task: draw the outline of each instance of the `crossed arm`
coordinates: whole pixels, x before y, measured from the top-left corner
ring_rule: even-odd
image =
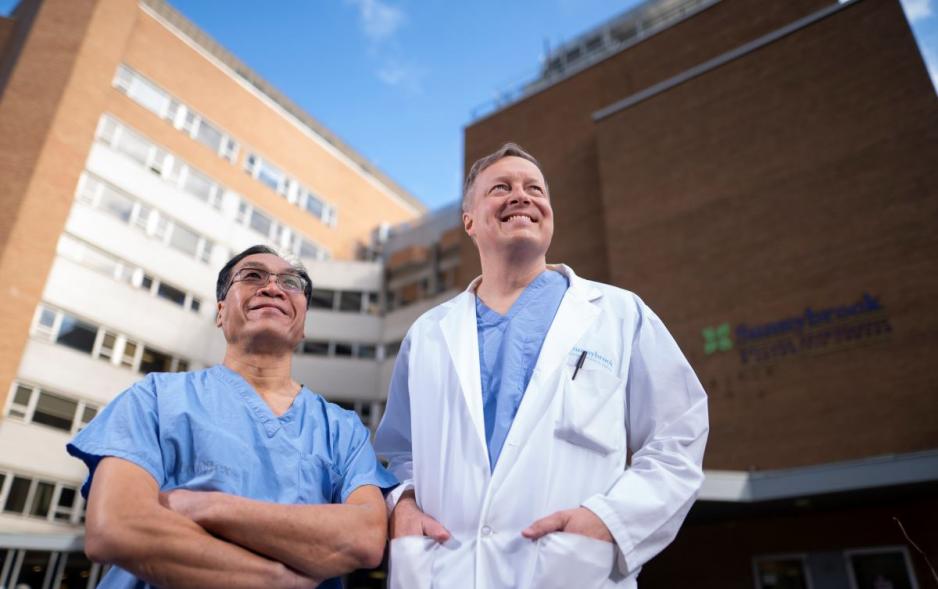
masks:
[[[92,560],[115,564],[153,585],[185,588],[314,587],[323,580],[358,568],[375,567],[382,558],[386,536],[386,508],[378,488],[367,486],[357,488],[342,505],[283,505],[252,500],[221,493],[180,491],[161,494],[156,481],[142,467],[118,458],[104,458],[97,467],[89,496],[86,531],[86,551]]]

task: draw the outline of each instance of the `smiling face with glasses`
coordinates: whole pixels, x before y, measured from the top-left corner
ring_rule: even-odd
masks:
[[[289,354],[302,338],[307,306],[307,293],[310,289],[309,281],[295,267],[279,256],[267,253],[259,253],[244,257],[231,270],[231,277],[218,302],[217,326],[221,327],[229,344],[236,343],[272,351],[279,350]]]

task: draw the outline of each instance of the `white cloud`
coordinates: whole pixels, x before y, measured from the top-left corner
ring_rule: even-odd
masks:
[[[934,12],[934,0],[902,0],[902,4],[910,22],[915,22],[930,17]]]
[[[384,83],[389,86],[403,89],[418,94],[423,91],[422,81],[426,73],[424,69],[412,64],[402,62],[395,60],[388,60],[377,72],[377,77]]]
[[[400,8],[387,4],[379,0],[346,0],[357,8],[363,32],[370,41],[377,43],[390,39],[406,20],[406,15]]]

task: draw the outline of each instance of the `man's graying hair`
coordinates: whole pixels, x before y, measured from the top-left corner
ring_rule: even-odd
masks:
[[[543,173],[541,166],[537,159],[517,144],[512,142],[509,142],[504,144],[496,151],[475,161],[465,179],[462,198],[462,210],[465,211],[469,208],[469,196],[476,179],[480,173],[498,161],[506,157],[518,157],[526,160],[532,163]],[[545,191],[549,196],[549,188],[546,184],[545,178]]]

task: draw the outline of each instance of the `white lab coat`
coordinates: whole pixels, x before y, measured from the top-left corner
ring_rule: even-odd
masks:
[[[406,488],[414,488],[419,506],[451,532],[452,539],[441,545],[426,537],[404,537],[390,542],[390,587],[407,589],[634,588],[640,567],[673,540],[703,481],[702,458],[708,430],[706,395],[698,379],[661,321],[636,295],[618,288],[582,279],[566,266],[550,266],[568,276],[570,283],[543,344],[533,374],[494,470],[490,470],[484,428],[474,290],[479,278],[457,297],[426,312],[411,326],[397,359],[387,409],[376,435],[375,447],[402,483],[388,498],[392,504]],[[533,543],[519,533],[533,522],[556,511],[584,506],[600,517],[614,536],[616,545],[569,533],[552,533]],[[589,355],[574,380],[573,371],[583,349]]]

